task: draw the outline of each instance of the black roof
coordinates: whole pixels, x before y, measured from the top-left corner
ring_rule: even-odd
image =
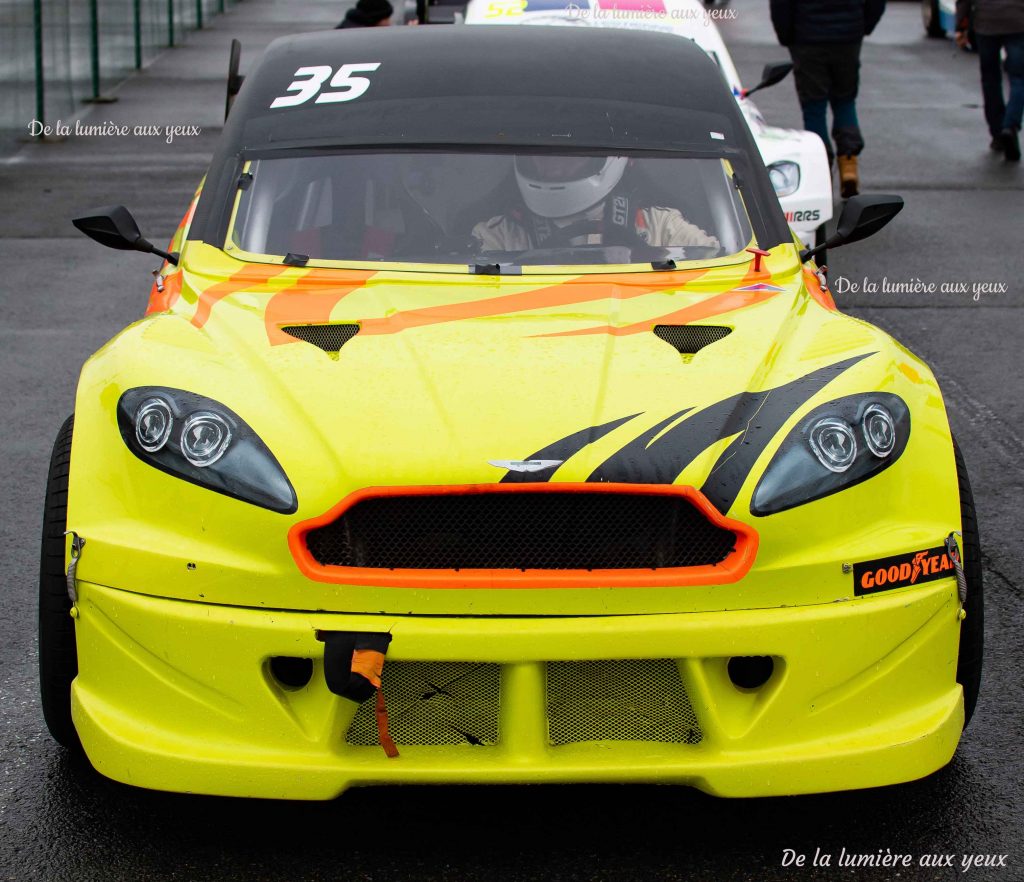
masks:
[[[790,235],[749,130],[717,65],[695,44],[680,36],[630,30],[531,26],[436,26],[344,29],[289,36],[275,40],[246,79],[225,126],[189,236],[215,242],[223,235],[241,160],[279,150],[374,146],[407,147],[474,145],[493,147],[546,147],[559,150],[667,151],[729,157],[750,186],[748,205],[760,243],[785,241]],[[332,88],[331,81],[344,64],[379,66],[351,73],[368,81],[366,90],[351,100],[322,100],[347,92],[341,81]],[[322,82],[304,91],[297,83]]]
[[[257,69],[249,76],[232,112],[225,136],[238,148],[251,150],[287,144],[454,143],[577,145],[587,147],[698,149],[734,144],[734,126],[740,121],[735,101],[716,64],[692,42],[677,36],[612,29],[489,26],[389,28],[327,31],[281,38],[271,43]],[[353,101],[316,102],[331,87],[325,82],[318,95],[296,106],[270,107],[276,98],[297,94],[288,90],[300,68],[322,66],[336,71],[344,63],[379,63],[378,70],[355,74],[369,79],[369,88]],[[712,141],[711,130],[724,137]]]

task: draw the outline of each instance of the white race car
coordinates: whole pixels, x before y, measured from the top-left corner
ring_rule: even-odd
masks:
[[[805,245],[821,244],[824,240],[824,226],[833,214],[832,181],[825,148],[819,137],[812,132],[769,126],[749,94],[782,79],[790,68],[789,64],[766,66],[763,81],[751,90],[744,90],[735,67],[714,21],[717,10],[709,10],[698,0],[470,0],[463,15],[466,24],[509,24],[613,27],[675,34],[693,41],[715,60],[737,100],[757,144],[790,225]]]
[[[927,36],[939,38],[944,37],[949,33],[953,33],[956,29],[955,0],[921,0],[922,20]]]

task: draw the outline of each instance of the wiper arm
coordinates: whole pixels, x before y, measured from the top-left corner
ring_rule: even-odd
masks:
[[[486,263],[476,262],[469,265],[471,273],[486,275],[518,275],[522,273],[521,265],[512,264]]]

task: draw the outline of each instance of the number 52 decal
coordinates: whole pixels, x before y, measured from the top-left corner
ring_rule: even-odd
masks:
[[[492,18],[522,15],[527,7],[527,0],[496,0],[488,5],[488,10],[483,17],[487,18]]]
[[[297,94],[275,97],[269,108],[289,107],[303,104],[316,95],[315,103],[330,103],[351,101],[363,95],[370,86],[370,80],[365,77],[352,75],[358,73],[367,73],[375,71],[380,67],[381,62],[342,64],[335,73],[332,67],[323,65],[302,67],[295,71],[293,82],[285,90]],[[320,91],[329,77],[330,81],[327,89]]]

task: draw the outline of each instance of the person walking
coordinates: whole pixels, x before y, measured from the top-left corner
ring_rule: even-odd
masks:
[[[342,22],[337,25],[335,29],[387,26],[391,25],[391,20],[394,10],[389,0],[358,0],[357,4],[352,8],[348,10]]]
[[[1019,136],[1024,114],[1024,0],[956,0],[956,43],[962,48],[968,44],[968,31],[973,23],[980,68],[985,118],[991,135],[990,149],[1003,153],[1008,161],[1016,162],[1021,160]],[[1003,82],[1000,53],[1003,49],[1006,54],[1005,70],[1009,81],[1009,99],[1004,101]]]
[[[885,0],[769,0],[772,23],[780,43],[789,49],[794,65],[794,79],[806,129],[819,134],[826,147],[830,163],[838,157],[841,196],[847,198],[859,192],[858,158],[864,147],[856,109],[862,39],[872,32],[884,13]],[[833,121],[830,138],[827,116],[829,105],[832,111]]]

